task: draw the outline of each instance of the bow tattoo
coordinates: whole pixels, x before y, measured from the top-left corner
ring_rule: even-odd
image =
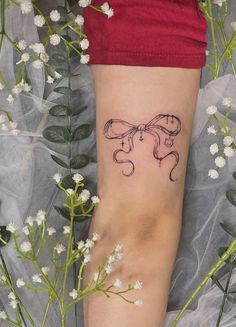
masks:
[[[179,118],[173,115],[165,114],[159,114],[146,124],[135,125],[123,120],[117,119],[111,119],[107,121],[104,127],[104,134],[106,138],[111,139],[122,139],[121,146],[123,147],[118,149],[113,152],[113,159],[115,162],[120,164],[124,163],[128,163],[132,166],[130,172],[126,173],[123,170],[122,172],[124,176],[129,176],[133,174],[135,170],[135,166],[133,162],[129,159],[118,159],[117,157],[119,153],[123,153],[128,154],[133,150],[134,146],[134,137],[136,133],[140,133],[139,140],[143,142],[143,133],[147,133],[153,135],[154,139],[153,155],[155,159],[159,161],[160,168],[162,160],[170,156],[173,156],[175,160],[174,164],[169,174],[169,178],[171,181],[175,181],[172,176],[173,171],[178,164],[179,160],[179,156],[178,152],[173,150],[165,154],[161,154],[160,145],[163,143],[166,149],[173,147],[174,143],[174,137],[178,135],[181,130],[181,122]],[[124,148],[125,145],[127,149]],[[122,132],[118,131],[122,130]]]

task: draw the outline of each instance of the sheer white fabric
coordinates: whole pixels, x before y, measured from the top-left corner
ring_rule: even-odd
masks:
[[[219,222],[223,220],[230,220],[235,214],[235,208],[228,203],[225,197],[225,191],[231,186],[236,187],[232,177],[232,172],[236,170],[236,163],[235,158],[230,160],[226,168],[222,169],[220,178],[215,181],[209,179],[207,175],[209,168],[214,166],[213,158],[209,152],[209,145],[215,142],[215,137],[207,135],[206,129],[208,125],[205,109],[209,105],[217,105],[223,114],[225,110],[221,104],[223,97],[231,97],[233,101],[233,113],[230,125],[236,127],[236,78],[231,75],[226,75],[214,81],[209,82],[209,77],[205,71],[202,78],[203,84],[199,94],[191,145],[185,190],[184,213],[182,236],[172,281],[170,293],[166,327],[168,326],[193,290],[216,260],[218,247],[229,243],[230,239],[219,226]],[[55,119],[50,118],[47,114],[53,100],[58,97],[45,82],[42,73],[32,68],[29,73],[33,90],[31,95],[20,95],[14,105],[6,105],[5,96],[0,96],[0,107],[11,111],[14,117],[19,122],[21,133],[17,137],[1,131],[0,144],[0,216],[2,225],[12,221],[22,225],[27,215],[33,214],[39,209],[45,209],[48,213],[50,223],[60,229],[66,222],[53,211],[53,204],[60,202],[60,197],[50,177],[58,170],[58,166],[52,162],[50,154],[56,154],[59,147],[55,147],[51,151],[46,145],[41,135],[44,128],[51,123],[55,123]],[[204,327],[214,326],[222,298],[222,292],[210,281],[202,291],[198,299],[180,322],[179,326]],[[31,14],[22,16],[19,11],[11,6],[7,13],[7,29],[15,40],[24,39],[29,42],[38,41],[38,35],[33,23],[33,18]],[[81,74],[73,79],[73,86],[78,89],[82,87],[86,92],[85,101],[89,108],[78,119],[79,123],[95,120],[95,103],[92,79],[88,67],[81,65],[75,70]],[[2,251],[13,278],[24,276],[25,280],[30,280],[35,270],[17,259],[12,247],[7,247]],[[4,72],[6,79],[14,85],[13,54],[12,47],[5,41],[3,49],[0,55],[0,70]],[[24,296],[26,305],[33,306],[33,317],[37,322],[41,319],[46,302],[46,298],[41,294],[31,293],[20,290]],[[227,310],[223,317],[221,327],[236,326],[235,307],[227,306]],[[95,137],[94,132],[89,138],[79,143],[80,151],[94,153],[95,149]],[[83,174],[96,182],[96,163],[91,163],[82,170]],[[52,307],[47,327],[53,327],[58,319],[58,311]],[[7,293],[0,289],[0,308],[9,308]],[[75,326],[73,311],[71,312],[69,326]],[[236,284],[236,270],[233,275],[232,282]],[[223,270],[221,276],[223,285],[225,277]],[[84,232],[87,227],[86,223],[80,230]],[[60,85],[65,85],[66,80],[59,81]],[[60,152],[67,151],[61,147]],[[80,320],[78,327],[82,324]]]

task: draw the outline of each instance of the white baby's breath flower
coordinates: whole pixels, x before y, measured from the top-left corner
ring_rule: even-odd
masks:
[[[137,299],[139,300],[134,301],[134,304],[138,306],[138,307],[142,307],[144,305],[144,301],[141,299]]]
[[[217,107],[215,106],[208,106],[206,110],[206,111],[208,115],[212,115],[216,113],[217,111]]]
[[[142,289],[143,285],[141,281],[137,280],[136,280],[133,287],[135,288],[133,289]]]
[[[25,286],[25,282],[24,282],[23,278],[19,278],[16,280],[16,284],[17,288],[21,288],[21,287]]]
[[[47,230],[49,236],[54,235],[52,234],[56,233],[56,229],[53,227],[48,227]]]
[[[42,54],[41,52],[39,56],[40,58],[43,63],[47,63],[48,62],[50,58],[48,54],[46,52],[42,52]]]
[[[68,188],[67,190],[66,188],[66,193],[71,196],[72,195],[74,194],[74,190],[72,188]]]
[[[12,300],[16,300],[16,296],[15,296],[14,292],[11,291],[8,295],[8,298]]]
[[[59,243],[54,247],[54,248],[58,255],[59,254],[60,254],[65,251],[65,246],[63,244]]]
[[[91,239],[87,239],[85,243],[85,247],[88,248],[92,248],[94,245],[94,243]]]
[[[77,243],[78,245],[77,247],[79,251],[80,250],[83,248],[84,248],[85,244],[84,241],[80,241]]]
[[[222,7],[225,2],[227,1],[225,0],[212,0],[214,1],[212,2],[220,7]]]
[[[39,55],[46,52],[45,49],[45,45],[44,47],[43,43],[37,42],[39,43],[35,42],[37,43],[33,43],[29,45],[29,48],[33,50],[33,51]]]
[[[73,289],[73,290],[69,292],[69,296],[72,297],[73,301],[74,300],[78,297],[78,293],[76,289]]]
[[[30,231],[29,233],[29,227],[28,226],[24,226],[22,229],[22,231],[25,235],[29,235]]]
[[[44,275],[48,275],[48,274],[50,270],[50,268],[46,266],[44,267],[41,268],[41,269]]]
[[[85,38],[80,41],[80,46],[82,50],[86,50],[89,46],[89,42],[87,38]]]
[[[6,99],[11,105],[13,103],[15,99],[14,98],[10,93]]]
[[[82,26],[84,23],[84,19],[82,15],[77,15],[75,19],[75,23],[80,26]]]
[[[230,107],[232,104],[232,99],[227,97],[225,98],[223,98],[222,103],[222,105],[226,107]]]
[[[52,178],[54,179],[52,180],[55,180],[58,185],[62,180],[63,176],[59,173],[55,173],[57,174],[54,174]]]
[[[117,253],[122,253],[124,250],[124,246],[122,244],[118,244],[117,246],[116,244],[115,251]]]
[[[90,58],[89,54],[85,54],[87,55],[81,55],[80,62],[82,64],[87,64],[88,63]]]
[[[36,15],[34,18],[34,24],[38,27],[42,27],[45,23],[45,18],[41,15]]]
[[[58,22],[60,20],[61,16],[58,10],[52,10],[50,13],[50,19],[54,22]]]
[[[210,51],[209,50],[205,50],[205,54],[207,57],[210,53]]]
[[[223,144],[226,146],[230,146],[234,141],[233,137],[229,136],[225,136],[223,139]]]
[[[29,225],[29,226],[33,226],[35,220],[32,216],[28,216],[25,221],[25,223]]]
[[[16,309],[17,307],[18,302],[15,300],[11,300],[9,304],[13,309]]]
[[[26,14],[30,13],[33,9],[33,6],[31,1],[29,0],[23,0],[22,2],[21,0],[20,7],[22,14]]]
[[[217,179],[219,176],[219,175],[218,171],[214,169],[210,169],[208,172],[208,176],[213,179]]]
[[[64,234],[70,234],[70,226],[66,225],[68,226],[63,226],[63,230],[64,228],[63,233]]]
[[[6,226],[6,230],[9,231],[14,234],[17,230],[18,229],[18,225],[16,223],[12,222],[11,222]]]
[[[114,268],[111,264],[107,264],[105,267],[105,271],[107,274],[111,274],[114,270]]]
[[[59,79],[63,76],[60,74],[59,74],[56,70],[54,73],[54,77],[55,79]]]
[[[221,156],[219,156],[215,158],[215,163],[217,167],[221,168],[225,166],[226,162],[226,160]]]
[[[0,281],[1,283],[5,283],[6,281],[6,277],[3,275],[0,276]]]
[[[82,191],[79,195],[79,199],[81,199],[83,203],[87,202],[90,196],[90,191],[86,189],[82,190]]]
[[[47,82],[49,84],[53,84],[55,80],[54,79],[52,76],[48,75],[46,83]]]
[[[84,8],[90,5],[91,4],[91,0],[79,0],[78,5],[79,3],[79,6]]]
[[[91,199],[92,203],[97,204],[101,201],[100,200],[98,196],[92,196]]]
[[[95,241],[93,242],[100,240],[101,237],[100,236],[98,233],[93,233],[92,237],[92,241]]]
[[[36,215],[35,220],[37,223],[39,227],[46,219],[46,212],[42,210],[39,210]]]
[[[42,283],[42,281],[41,274],[34,274],[32,277],[33,284],[34,283]]]
[[[3,90],[5,86],[0,82],[0,90]]]
[[[37,59],[38,60],[34,60],[32,63],[32,66],[36,69],[42,69],[44,65],[42,61]]]
[[[122,281],[120,279],[116,278],[114,284],[113,282],[113,286],[119,289],[123,288],[122,287]]]
[[[232,21],[234,22],[231,22],[231,26],[234,32],[235,30],[236,32],[236,21]]]
[[[28,83],[24,83],[23,88],[23,89],[26,93],[30,92],[32,88]]]
[[[215,143],[211,145],[209,149],[210,149],[210,153],[213,155],[215,155],[219,150],[218,144],[216,143]]]
[[[234,151],[230,146],[226,147],[225,147],[223,152],[225,152],[223,153],[227,156],[225,157],[233,157],[235,152]]]
[[[30,55],[29,54],[25,52],[25,54],[24,52],[21,56],[21,60],[16,63],[17,64],[21,64],[19,63],[25,62],[25,63],[29,61],[30,57]]]
[[[21,50],[24,51],[27,47],[27,42],[25,40],[21,40],[17,43],[17,47]]]
[[[84,261],[83,259],[84,264],[85,264],[91,261],[91,255],[89,254],[85,254],[84,257]]]
[[[53,44],[51,45],[56,46],[60,43],[61,39],[59,35],[58,34],[54,34],[50,36],[50,44]]]
[[[84,181],[84,178],[81,174],[77,173],[73,175],[72,179],[73,179],[75,183],[80,183],[83,179]]]
[[[108,2],[104,2],[101,6],[102,11],[104,11],[104,12],[108,10],[109,10],[110,7]]]
[[[31,243],[27,241],[24,241],[22,244],[21,242],[20,249],[23,253],[25,253],[29,252],[32,248]]]
[[[107,262],[110,264],[114,263],[116,260],[116,256],[114,255],[110,255],[108,258]]]
[[[114,11],[111,7],[109,10],[105,11],[105,14],[109,17],[107,18],[112,18],[110,17],[114,16]]]
[[[6,320],[7,319],[7,315],[5,311],[0,311],[0,320],[3,319],[1,320]]]
[[[20,94],[22,91],[22,87],[18,86],[20,85],[15,85],[12,89],[12,93],[16,95]]]

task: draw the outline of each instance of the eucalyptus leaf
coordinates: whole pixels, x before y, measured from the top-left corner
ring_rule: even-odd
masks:
[[[67,87],[63,87],[65,86],[61,87],[57,87],[53,90],[56,92],[61,94],[68,95],[71,93],[71,89]]]
[[[52,159],[59,165],[63,167],[68,169],[69,167],[67,163],[66,163],[61,159],[60,158],[53,155],[51,155]]]
[[[56,105],[52,107],[51,107],[49,111],[49,113],[53,116],[68,116],[69,114],[69,108],[67,106],[61,105]]]
[[[64,55],[57,53],[53,53],[55,54],[52,54],[51,58],[59,62],[63,62],[63,64],[66,60],[67,62],[67,57],[64,56]]]
[[[90,161],[90,159],[88,155],[84,154],[80,154],[71,159],[70,164],[70,168],[75,169],[80,169],[86,166]]]
[[[229,225],[224,222],[220,222],[220,225],[223,230],[227,233],[231,235],[232,237],[236,237],[236,232],[235,227],[233,227]]]
[[[74,116],[75,116],[81,113],[89,107],[85,106],[82,106],[84,107],[76,106],[78,107],[74,107],[72,110],[72,111],[71,115]]]
[[[70,174],[65,176],[64,176],[62,180],[62,186],[66,189],[70,188],[74,189],[74,188],[76,184],[72,178],[74,174]]]
[[[81,140],[86,138],[89,137],[93,130],[93,126],[90,124],[85,124],[81,125],[74,130],[72,136],[72,140],[75,141]]]
[[[71,136],[70,132],[67,127],[59,126],[51,126],[44,129],[43,133],[43,137],[47,140],[54,143],[65,143],[70,142],[71,138]]]
[[[5,247],[7,243],[9,243],[11,236],[11,232],[7,230],[6,231],[6,226],[0,226],[0,248],[4,247],[4,245]]]
[[[235,206],[236,206],[236,190],[229,190],[226,192],[226,196],[229,202]]]

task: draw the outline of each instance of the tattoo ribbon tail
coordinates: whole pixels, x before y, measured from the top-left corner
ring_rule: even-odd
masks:
[[[134,163],[131,160],[127,159],[117,159],[117,155],[119,152],[123,152],[125,153],[127,152],[121,149],[117,149],[119,150],[114,151],[113,156],[113,160],[117,163],[121,164],[123,163],[127,163],[131,164],[132,167],[130,173],[124,173],[123,169],[122,172],[125,177],[126,176],[130,176],[134,173],[135,169]]]
[[[159,160],[159,168],[161,165],[162,160],[171,155],[173,155],[175,158],[175,163],[171,170],[169,174],[169,179],[173,182],[177,181],[179,179],[173,179],[172,174],[177,165],[178,165],[179,161],[179,156],[178,152],[174,151],[171,152],[166,155],[162,157],[159,157],[157,152],[154,153],[154,157],[158,160]]]

